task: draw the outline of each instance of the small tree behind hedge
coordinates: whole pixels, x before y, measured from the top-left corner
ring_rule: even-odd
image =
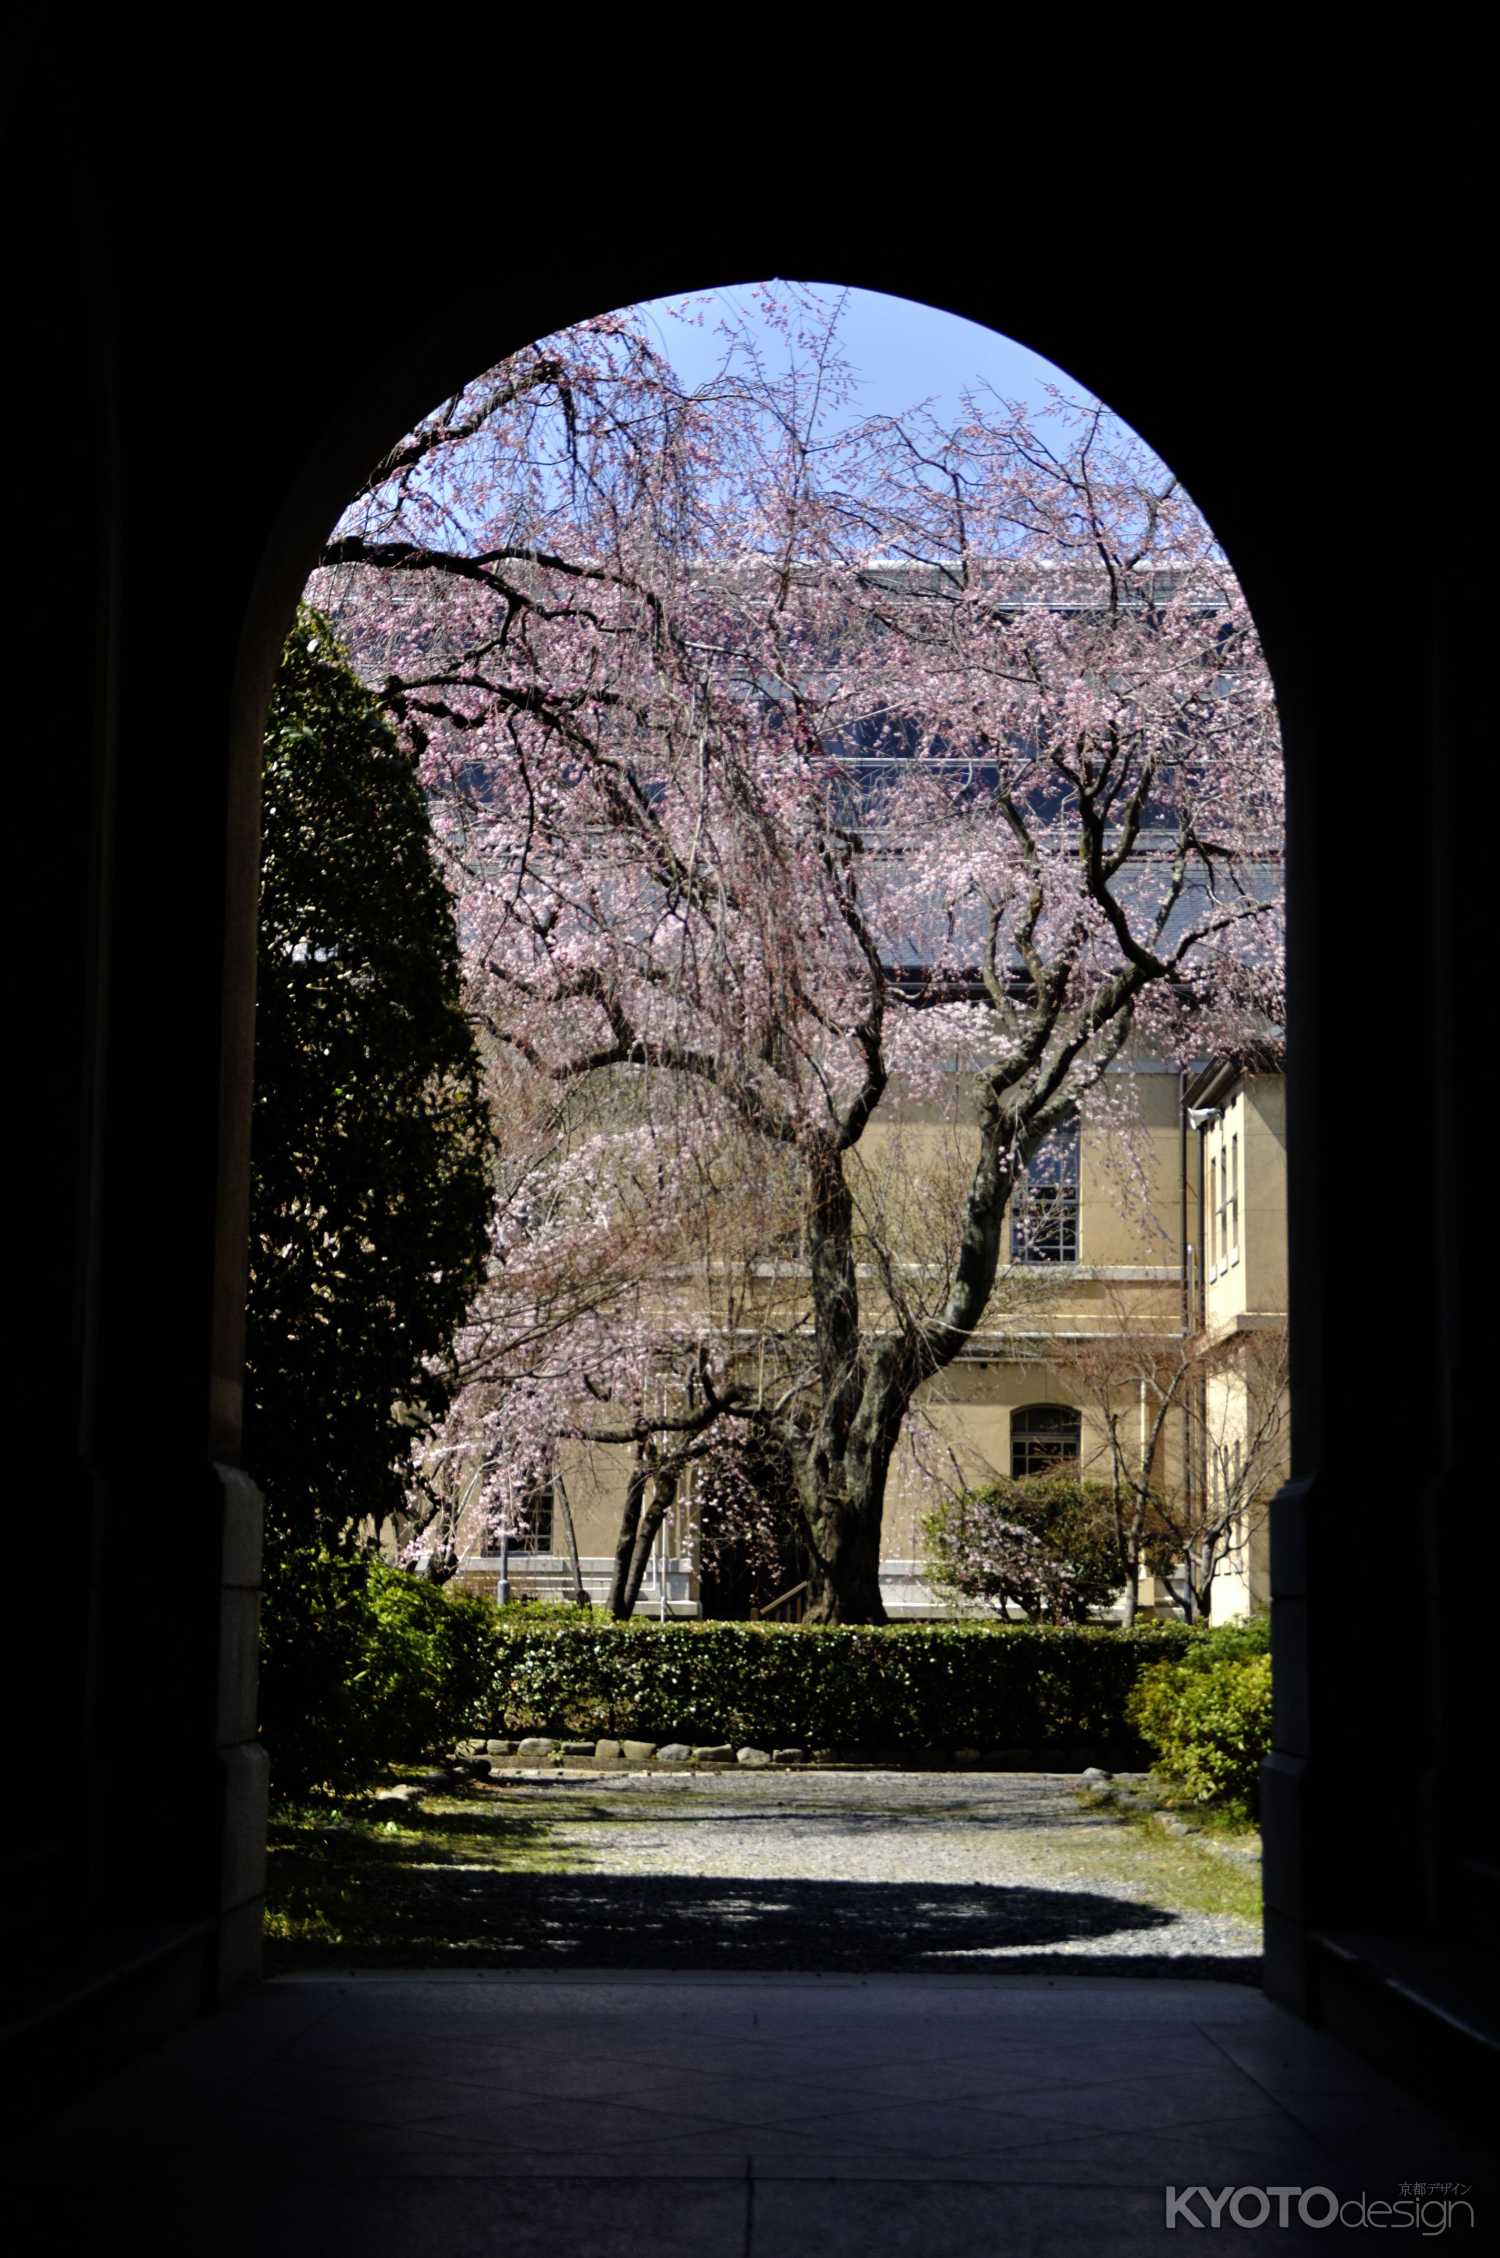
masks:
[[[1079,1623],[1107,1605],[1120,1579],[1110,1488],[1082,1480],[1075,1469],[1003,1480],[950,1499],[923,1520],[933,1584],[959,1598],[984,1601],[1002,1615],[1014,1610],[1033,1623]]]
[[[716,1620],[743,1619],[790,1593],[810,1578],[812,1566],[790,1455],[772,1434],[750,1430],[740,1437],[712,1436],[698,1469],[695,1496],[703,1615]]]

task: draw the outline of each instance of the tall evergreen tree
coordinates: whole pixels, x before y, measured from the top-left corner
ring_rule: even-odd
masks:
[[[456,1383],[452,1341],[484,1273],[491,1205],[491,1136],[475,1045],[460,997],[460,955],[451,901],[432,854],[428,812],[411,757],[397,742],[321,616],[303,606],[282,658],[266,731],[247,1362],[246,1460],[266,1490],[272,1578],[278,1553],[312,1541],[347,1550],[361,1523],[399,1513],[409,1478],[411,1440],[444,1412]]]

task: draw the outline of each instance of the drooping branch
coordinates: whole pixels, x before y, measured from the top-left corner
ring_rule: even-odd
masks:
[[[951,430],[930,414],[818,424],[843,382],[832,330],[809,321],[785,377],[750,352],[689,399],[627,316],[552,341],[481,379],[391,455],[326,554],[353,609],[364,607],[371,667],[438,803],[468,943],[469,1007],[489,1036],[501,1107],[567,1089],[590,1132],[568,1162],[561,1128],[526,1224],[506,1219],[475,1360],[532,1446],[544,1427],[650,1453],[622,1571],[628,1584],[642,1530],[718,1414],[786,1427],[816,1557],[836,1580],[842,1532],[878,1512],[891,1452],[918,1387],[974,1338],[996,1291],[1003,1214],[1026,1159],[1143,1031],[1203,1045],[1275,989],[1271,889],[1244,876],[1278,821],[1274,717],[1237,590],[1177,483],[1089,402],[1037,427],[976,397]],[[979,1143],[932,1266],[912,1264],[893,1210],[850,1191],[892,1102],[964,1091]],[[758,1215],[778,1170],[797,1180],[798,1227]],[[711,1304],[724,1341],[706,1378],[693,1365]],[[1264,931],[1264,975],[1230,960]],[[879,1550],[860,1538],[865,1605]]]

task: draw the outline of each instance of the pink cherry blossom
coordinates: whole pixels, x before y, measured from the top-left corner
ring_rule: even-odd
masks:
[[[313,588],[419,761],[458,906],[471,1008],[488,1041],[501,1141],[492,1276],[462,1344],[470,1383],[444,1438],[456,1485],[496,1527],[580,1435],[628,1443],[638,1472],[623,1559],[725,1420],[789,1452],[815,1564],[816,1614],[878,1620],[879,1525],[890,1456],[920,1387],[970,1339],[993,1292],[1008,1192],[1035,1144],[1082,1105],[1112,1119],[1128,1173],[1130,1126],[1110,1066],[1136,1041],[1166,1060],[1199,1059],[1280,1019],[1282,780],[1276,713],[1253,619],[1210,530],[1172,475],[1096,404],[1055,399],[1046,419],[973,395],[952,429],[926,413],[860,419],[832,320],[807,293],[768,299],[791,353],[785,371],[741,338],[712,384],[685,390],[629,311],[547,338],[467,385],[380,464],[335,531]],[[877,1165],[878,1131],[915,1105],[948,1112],[968,1137],[945,1211]]]

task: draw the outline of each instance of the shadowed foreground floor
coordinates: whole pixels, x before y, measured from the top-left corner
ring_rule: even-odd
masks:
[[[1453,2203],[1451,2233],[1494,2231],[1494,2176],[1476,2137],[1439,2120],[1335,2045],[1239,1984],[1109,1977],[531,1974],[284,1977],[173,2043],[5,2153],[10,2250],[254,2257],[349,2252],[352,2258],[565,2258],[836,2258],[843,2252],[996,2258],[996,2253],[1188,2249],[1202,2198],[1175,2229],[1166,2227],[1167,2187],[1328,2189],[1345,2207],[1345,2224],[1257,2229],[1254,2192],[1212,2233],[1212,2246],[1322,2252],[1372,2247],[1351,2206],[1379,2199]]]

